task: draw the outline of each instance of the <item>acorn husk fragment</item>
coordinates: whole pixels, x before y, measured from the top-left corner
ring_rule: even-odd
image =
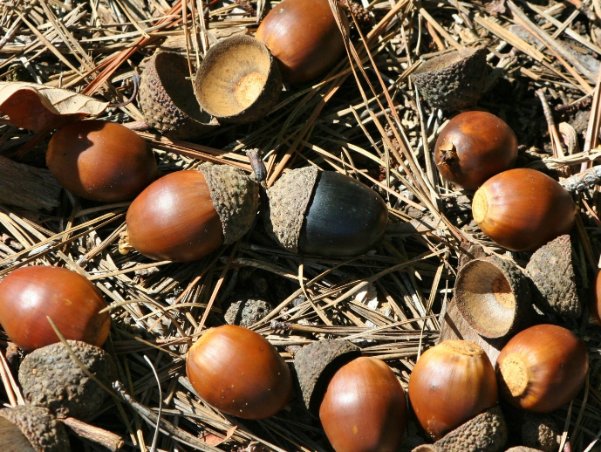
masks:
[[[264,300],[249,298],[235,301],[228,307],[224,316],[224,320],[229,324],[233,324],[248,327],[259,321],[269,313],[274,308],[271,304]]]

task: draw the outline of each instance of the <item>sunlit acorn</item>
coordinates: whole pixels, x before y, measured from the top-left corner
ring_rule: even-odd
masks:
[[[0,449],[5,451],[34,452],[69,452],[71,449],[68,435],[63,425],[45,408],[28,405],[19,405],[14,407],[0,409]]]
[[[568,329],[557,325],[541,324],[525,329],[512,338],[502,349],[497,361],[497,370],[500,392],[504,399],[519,408],[539,412],[550,412],[559,408],[573,399],[583,386],[588,370],[588,354],[584,342]]]
[[[272,9],[263,20],[257,30],[256,37],[265,44],[272,54],[279,62],[284,78],[288,83],[295,84],[305,83],[316,78],[335,65],[342,58],[344,47],[342,36],[330,7],[328,0],[283,0]]]
[[[349,256],[361,254],[369,249],[384,233],[387,223],[387,208],[382,198],[374,191],[350,177],[333,172],[320,172],[316,167],[305,167],[286,172],[268,191],[268,212],[265,216],[266,229],[278,244],[289,251],[326,256]]]
[[[599,324],[601,324],[601,271],[597,270],[593,290],[594,290],[593,303],[592,310],[591,308],[593,319]]]
[[[240,170],[224,165],[204,164],[194,170],[183,170],[168,174],[156,180],[134,199],[127,212],[126,218],[128,241],[131,246],[148,257],[183,262],[197,260],[217,249],[223,244],[231,244],[243,236],[253,224],[258,208],[258,184],[246,174]]]
[[[515,168],[500,173],[487,180],[475,193],[472,204],[473,217],[481,230],[495,242],[504,248],[514,251],[534,250],[558,236],[569,232],[574,224],[576,212],[576,206],[569,193],[556,181],[542,172],[526,168]]]
[[[286,405],[291,397],[292,381],[288,366],[271,344],[259,334],[246,328],[234,325],[225,325],[207,330],[189,350],[186,356],[186,371],[188,378],[198,395],[211,405],[224,413],[247,419],[262,419],[274,415]]]
[[[439,134],[435,146],[434,160],[443,178],[453,182],[468,190],[475,190],[490,177],[513,166],[517,157],[517,138],[511,128],[500,118],[491,113],[480,111],[466,111],[452,118]]]
[[[121,124],[97,120],[75,121],[55,131],[49,142],[46,157],[47,166],[62,186],[74,194],[83,198],[96,201],[109,202],[127,201],[133,198],[157,177],[158,171],[154,156],[143,139],[134,132]]]
[[[93,284],[80,274],[64,268],[45,266],[31,266],[16,269],[9,273],[0,283],[0,323],[11,341],[23,349],[28,351],[60,341],[48,318],[66,339],[80,340],[100,347],[108,337],[111,322],[108,312],[101,312],[107,306],[100,293]]]
[[[393,372],[387,364],[380,360],[368,357],[359,357],[346,364],[336,371],[329,383],[319,409],[319,417],[324,430],[333,448],[337,451],[396,451],[403,440],[407,422],[407,415],[405,393]]]
[[[497,404],[497,385],[494,368],[482,348],[472,342],[461,340],[446,340],[424,352],[417,361],[412,371],[409,382],[409,398],[418,421],[427,434],[435,439],[439,439],[447,433],[475,416]]]

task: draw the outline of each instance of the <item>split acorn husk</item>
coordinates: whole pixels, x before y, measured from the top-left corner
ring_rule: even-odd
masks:
[[[316,255],[340,257],[357,255],[366,252],[383,234],[387,225],[387,208],[382,198],[374,191],[354,179],[338,173],[325,171],[321,173],[316,167],[305,167],[286,172],[268,191],[268,210],[264,218],[267,231],[279,245],[291,252]]]
[[[216,118],[219,122],[246,123],[256,121],[269,113],[279,98],[282,88],[282,81],[277,63],[263,43],[252,37],[244,35],[235,35],[217,42],[209,49],[199,67],[194,83],[196,97],[202,109]]]

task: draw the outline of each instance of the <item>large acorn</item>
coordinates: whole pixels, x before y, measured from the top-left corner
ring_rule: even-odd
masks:
[[[144,255],[156,259],[163,259],[183,262],[197,260],[217,249],[223,244],[230,244],[236,241],[246,233],[252,225],[258,208],[258,184],[241,170],[223,165],[203,164],[198,169],[177,171],[162,177],[150,185],[133,201],[128,210],[126,219],[129,244]]]
[[[382,198],[374,191],[350,177],[333,172],[320,172],[316,167],[305,167],[290,171],[282,176],[268,191],[269,209],[265,218],[266,228],[279,245],[290,251],[325,256],[349,256],[361,254],[367,250],[382,236],[387,224],[387,208]]]

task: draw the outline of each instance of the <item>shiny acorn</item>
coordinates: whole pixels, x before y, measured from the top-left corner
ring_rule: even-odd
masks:
[[[286,172],[268,191],[268,212],[265,217],[266,229],[279,245],[290,251],[325,256],[351,256],[365,253],[384,233],[387,223],[387,208],[382,198],[374,191],[350,177],[333,172],[320,172],[316,167],[305,167]]]
[[[130,246],[152,259],[162,259],[183,262],[197,260],[219,248],[223,244],[230,244],[236,241],[248,231],[253,224],[258,208],[258,184],[242,171],[225,165],[202,164],[198,169],[177,171],[159,178],[144,190],[131,204],[126,214],[127,238]]]

